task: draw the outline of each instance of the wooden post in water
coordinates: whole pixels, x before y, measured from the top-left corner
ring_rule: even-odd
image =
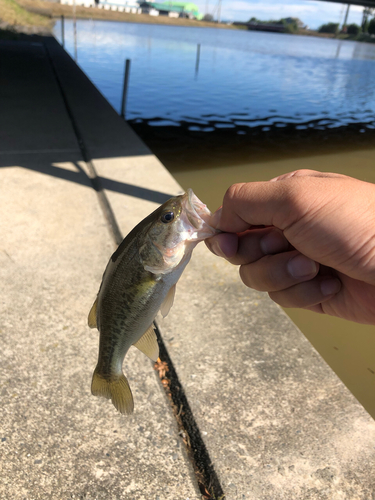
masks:
[[[64,49],[65,44],[64,33],[64,15],[61,15],[61,38],[62,46]]]
[[[195,71],[196,75],[197,75],[199,68],[200,56],[200,52],[201,44],[198,44],[197,47],[196,62]]]
[[[130,59],[126,59],[125,64],[124,80],[123,87],[122,101],[121,108],[121,115],[124,119],[125,121],[126,105],[126,100],[127,96],[128,84],[130,72]]]

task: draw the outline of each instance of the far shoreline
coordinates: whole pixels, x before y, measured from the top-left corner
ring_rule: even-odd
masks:
[[[152,24],[176,26],[191,27],[207,27],[223,29],[242,29],[237,26],[230,24],[202,21],[180,18],[171,18],[167,16],[151,16],[147,14],[134,14],[108,10],[97,8],[89,8],[80,6],[76,6],[75,15],[73,6],[54,3],[50,3],[40,0],[17,0],[18,5],[30,12],[44,16],[54,20],[63,16],[68,19],[87,19],[133,23],[138,24]]]
[[[42,0],[15,0],[17,5],[23,10],[36,15],[40,18],[41,16],[53,22],[59,19],[63,16],[68,19],[86,19],[141,24],[148,24],[168,26],[222,29],[227,29],[247,31],[246,26],[214,22],[202,21],[180,18],[171,18],[167,16],[151,16],[147,14],[135,14],[101,9],[93,7],[89,8],[76,5],[75,12],[73,6],[47,2]],[[367,34],[363,34],[355,35],[319,33],[318,31],[305,29],[300,29],[294,33],[281,33],[296,36],[312,36],[316,37],[359,42],[375,43],[375,38]],[[22,27],[26,28],[26,31],[30,31],[30,26],[15,22],[13,26],[17,28],[16,31],[23,31]],[[46,34],[46,25],[40,27],[41,34]],[[33,25],[33,33],[37,33],[39,26]]]

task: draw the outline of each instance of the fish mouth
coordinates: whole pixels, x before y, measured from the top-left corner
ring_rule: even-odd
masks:
[[[200,201],[191,188],[189,188],[184,197],[183,203],[188,221],[196,230],[192,239],[196,239],[201,240],[212,236],[218,232],[218,230],[211,226],[210,222],[212,215],[210,211],[204,203]]]

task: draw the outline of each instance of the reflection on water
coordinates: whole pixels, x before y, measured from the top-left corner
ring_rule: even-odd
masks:
[[[135,123],[160,128],[166,126],[178,127],[182,125],[187,130],[208,132],[216,129],[231,128],[241,135],[256,126],[267,132],[270,127],[284,127],[288,124],[300,129],[312,128],[325,129],[351,124],[363,123],[365,129],[374,129],[375,93],[375,47],[367,44],[308,37],[298,37],[282,34],[250,32],[239,30],[226,30],[133,24],[83,20],[77,22],[78,44],[78,62],[115,108],[120,110],[124,60],[129,57],[132,61],[127,119]],[[66,47],[73,55],[73,22],[66,21]],[[199,68],[197,72],[197,47],[200,43]],[[56,26],[56,34],[61,30]]]
[[[198,28],[171,27],[96,21],[77,21],[77,42],[78,62],[116,110],[120,110],[123,76],[124,60],[129,57],[132,61],[127,110],[127,120],[184,187],[190,187],[213,209],[220,205],[225,190],[232,183],[267,179],[300,168],[339,172],[375,183],[375,45],[309,37],[298,37],[280,34]],[[375,328],[360,325],[303,311],[289,309],[288,313],[316,348],[370,413],[375,417]],[[74,53],[72,22],[66,21],[66,46],[70,54]],[[61,28],[58,23],[55,29],[58,37]],[[198,62],[197,44],[201,44]]]

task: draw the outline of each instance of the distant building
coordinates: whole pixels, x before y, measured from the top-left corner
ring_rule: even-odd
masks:
[[[193,3],[189,2],[184,2],[166,1],[162,3],[143,1],[139,2],[142,13],[147,13],[151,15],[163,15],[171,17],[183,17],[193,19],[200,19],[204,16],[199,12],[197,5]]]
[[[98,0],[97,2],[94,0],[61,0],[62,4],[89,7],[96,7],[101,9],[117,11],[131,13],[141,13],[141,9],[139,5],[139,2],[130,0]]]
[[[202,19],[203,15],[199,13],[197,5],[190,2],[184,2],[166,1],[162,3],[139,0],[140,1],[132,0],[55,0],[67,5],[72,5],[88,7],[95,7],[102,9],[138,14],[143,13],[156,16],[161,15],[178,18],[179,17],[183,17],[193,19]]]
[[[99,0],[98,8],[109,10],[113,10],[130,13],[136,14],[142,12],[139,3],[140,2],[128,0]]]
[[[88,7],[92,7],[96,6],[96,4],[95,0],[76,0],[74,3],[74,0],[61,0],[61,4],[66,5],[72,5]]]

